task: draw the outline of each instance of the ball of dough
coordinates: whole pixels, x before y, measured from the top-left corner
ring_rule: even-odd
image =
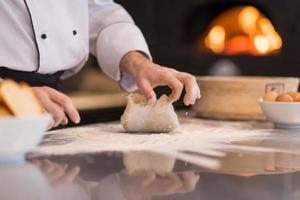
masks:
[[[264,97],[263,100],[265,101],[269,101],[273,102],[276,101],[276,97],[277,98],[279,94],[275,92],[267,92]]]
[[[128,102],[124,113],[121,118],[121,122],[125,130],[129,132],[152,132],[165,133],[170,132],[176,129],[179,125],[177,114],[175,112],[172,103],[168,102],[168,97],[165,95],[161,96],[154,105],[149,105],[145,97],[139,94],[132,94],[127,97]]]

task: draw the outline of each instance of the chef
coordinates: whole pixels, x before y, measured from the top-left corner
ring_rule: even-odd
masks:
[[[57,90],[61,81],[80,71],[86,62],[90,53],[96,56],[103,72],[119,83],[123,89],[130,92],[138,89],[148,100],[150,104],[155,104],[156,98],[153,88],[164,85],[172,88],[172,93],[169,97],[170,103],[178,100],[183,90],[187,90],[183,101],[187,105],[194,104],[195,100],[200,97],[200,91],[194,77],[190,74],[181,72],[153,63],[148,47],[142,33],[130,16],[122,7],[111,0],[0,0],[0,78],[9,78],[19,81],[24,81],[30,84],[44,107],[53,117],[53,127],[68,123],[68,118],[75,123],[80,123],[80,117],[70,98]]]

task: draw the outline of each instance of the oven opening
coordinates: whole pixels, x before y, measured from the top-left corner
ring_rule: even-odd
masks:
[[[216,17],[212,21],[205,32],[204,36],[200,35],[197,39],[197,47],[208,51],[216,54],[231,55],[247,54],[249,55],[260,56],[279,53],[282,46],[282,38],[276,30],[270,20],[261,12],[253,6],[236,6],[222,12]]]
[[[248,3],[242,4],[227,3],[217,3],[201,5],[191,12],[188,16],[186,23],[184,38],[186,43],[193,46],[202,53],[206,53],[214,55],[234,56],[239,55],[261,56],[278,55],[281,51],[283,44],[283,40],[277,29],[276,24],[272,20],[268,8],[261,5],[256,5]]]

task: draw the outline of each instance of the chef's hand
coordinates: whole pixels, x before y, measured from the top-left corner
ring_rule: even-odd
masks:
[[[122,58],[120,66],[121,71],[123,71],[133,75],[136,81],[138,88],[142,94],[146,97],[150,104],[154,104],[156,100],[156,95],[153,89],[158,86],[167,86],[172,89],[172,93],[169,97],[170,102],[174,102],[178,100],[184,88],[185,88],[186,94],[184,100],[185,105],[190,105],[195,103],[196,99],[201,98],[200,90],[194,76],[190,74],[182,72],[177,71],[173,69],[161,66],[153,63],[140,52],[133,51],[127,54]]]
[[[36,95],[40,101],[45,110],[51,114],[53,118],[53,120],[51,128],[56,127],[61,124],[64,125],[68,124],[68,120],[67,115],[74,123],[78,124],[80,121],[80,116],[74,105],[69,97],[58,91],[49,87],[33,87],[33,89]]]

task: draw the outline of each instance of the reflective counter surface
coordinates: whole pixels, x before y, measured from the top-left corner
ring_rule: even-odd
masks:
[[[46,150],[41,153],[38,149],[29,154],[26,161],[8,162],[0,164],[0,200],[21,199],[31,200],[56,199],[109,200],[113,199],[117,200],[180,199],[190,200],[195,199],[276,199],[300,199],[300,130],[281,130],[273,129],[271,124],[260,122],[237,122],[227,122],[207,120],[184,119],[182,124],[206,124],[201,131],[199,127],[190,127],[203,133],[218,127],[226,132],[207,132],[206,134],[215,134],[215,137],[204,137],[197,147],[193,142],[190,148],[177,149],[177,154],[172,151],[165,151],[160,146],[156,149],[146,148],[119,149],[115,151],[111,149],[71,153],[50,151],[60,146],[69,145],[75,141],[74,137],[83,137],[78,133],[72,135],[60,131],[56,131],[46,136],[40,148]],[[87,134],[102,134],[104,127],[95,124],[93,131],[87,127],[80,130]],[[255,131],[262,134],[237,134],[230,131],[241,129]],[[226,137],[219,137],[222,133],[235,139],[230,140]],[[70,136],[61,138],[60,134]],[[107,134],[102,140],[108,140]],[[94,140],[102,139],[90,137]],[[162,144],[168,146],[170,142]],[[208,148],[201,148],[202,144]]]

